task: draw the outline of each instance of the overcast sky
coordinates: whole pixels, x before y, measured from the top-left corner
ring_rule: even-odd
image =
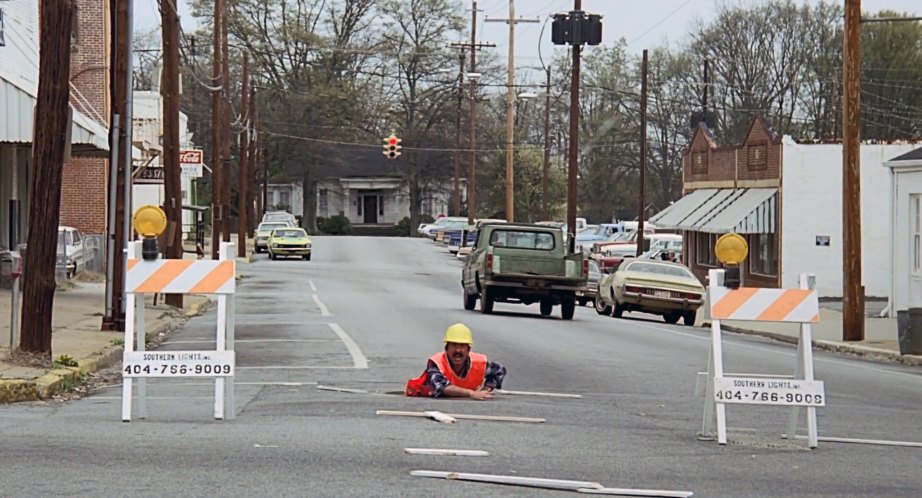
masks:
[[[720,4],[753,4],[759,0],[583,0],[584,11],[603,14],[603,41],[610,42],[623,37],[628,41],[630,52],[638,52],[664,44],[684,41],[691,25],[696,21],[711,19]],[[508,0],[479,0],[477,9],[482,11],[478,23],[478,39],[495,43],[500,60],[505,60],[508,44],[508,26],[504,23],[483,23],[484,18],[503,19],[508,17]],[[516,57],[518,66],[538,65],[538,45],[542,24],[523,24],[516,24]],[[573,7],[573,0],[516,0],[516,17],[539,18],[543,21],[552,13],[565,11]],[[922,2],[918,0],[863,0],[862,7],[865,12],[876,12],[884,8],[922,16]],[[135,0],[138,29],[158,28],[160,19],[156,6],[159,0]],[[179,7],[185,29],[192,30],[195,24],[185,0],[179,0]],[[564,49],[550,44],[550,33],[547,27],[541,49],[546,61],[554,51]],[[470,0],[462,0],[469,16]]]

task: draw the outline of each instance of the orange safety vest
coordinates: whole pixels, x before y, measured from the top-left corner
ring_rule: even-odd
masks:
[[[473,353],[469,354],[471,364],[466,376],[462,378],[455,375],[445,352],[435,354],[429,358],[452,385],[472,390],[479,389],[483,384],[485,377],[487,358],[484,354]],[[427,397],[431,395],[433,389],[426,383],[428,376],[428,372],[424,371],[421,376],[408,380],[405,392],[407,396]]]

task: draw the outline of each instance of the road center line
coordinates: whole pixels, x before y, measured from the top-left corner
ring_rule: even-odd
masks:
[[[322,317],[323,316],[331,316],[331,315],[328,309],[320,300],[317,294],[312,294],[313,299],[320,309]]]
[[[317,292],[317,288],[314,283],[314,282],[309,280],[309,285],[312,291],[313,292]]]
[[[345,345],[353,359],[355,369],[368,369],[368,363],[367,359],[361,351],[359,347],[352,339],[342,328],[341,326],[335,323],[330,323],[329,326]]]

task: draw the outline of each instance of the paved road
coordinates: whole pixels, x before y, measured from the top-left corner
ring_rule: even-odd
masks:
[[[697,441],[702,399],[693,397],[695,373],[707,366],[707,331],[665,324],[652,317],[621,320],[598,316],[591,308],[579,308],[573,322],[540,317],[536,308],[500,304],[492,317],[461,309],[458,262],[424,239],[317,238],[313,262],[258,260],[246,268],[237,299],[237,418],[233,421],[212,421],[211,387],[192,379],[150,381],[147,420],[120,423],[120,389],[116,386],[74,403],[0,406],[0,496],[118,495],[133,496],[431,496],[449,493],[464,496],[551,496],[563,493],[409,477],[409,471],[419,469],[489,473],[597,481],[609,486],[694,491],[697,496],[753,497],[772,496],[921,496],[922,449],[826,444],[813,452],[775,437],[785,431],[786,411],[776,408],[730,407],[731,445]],[[817,353],[816,376],[826,381],[829,406],[818,411],[821,435],[864,438],[922,440],[922,371]],[[580,393],[582,400],[504,396],[489,402],[411,399],[383,393],[401,390],[406,378],[420,374],[425,358],[439,349],[443,329],[458,320],[474,329],[476,348],[509,368],[506,389]],[[730,336],[725,346],[726,370],[785,374],[793,368],[794,349],[758,339]],[[405,410],[437,409],[449,413],[510,415],[547,418],[542,425],[465,421],[449,426],[422,419],[375,416],[376,409]],[[215,318],[213,312],[193,320],[161,349],[208,349]],[[482,449],[491,452],[488,458],[414,456],[403,453],[406,447]],[[349,394],[317,390],[317,384],[370,390],[380,394]]]

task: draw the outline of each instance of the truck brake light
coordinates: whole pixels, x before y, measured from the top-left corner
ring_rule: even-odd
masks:
[[[583,276],[587,276],[589,272],[589,268],[588,259],[584,258],[582,262],[582,272]]]
[[[493,254],[489,252],[486,256],[486,269],[489,273],[493,270]]]

